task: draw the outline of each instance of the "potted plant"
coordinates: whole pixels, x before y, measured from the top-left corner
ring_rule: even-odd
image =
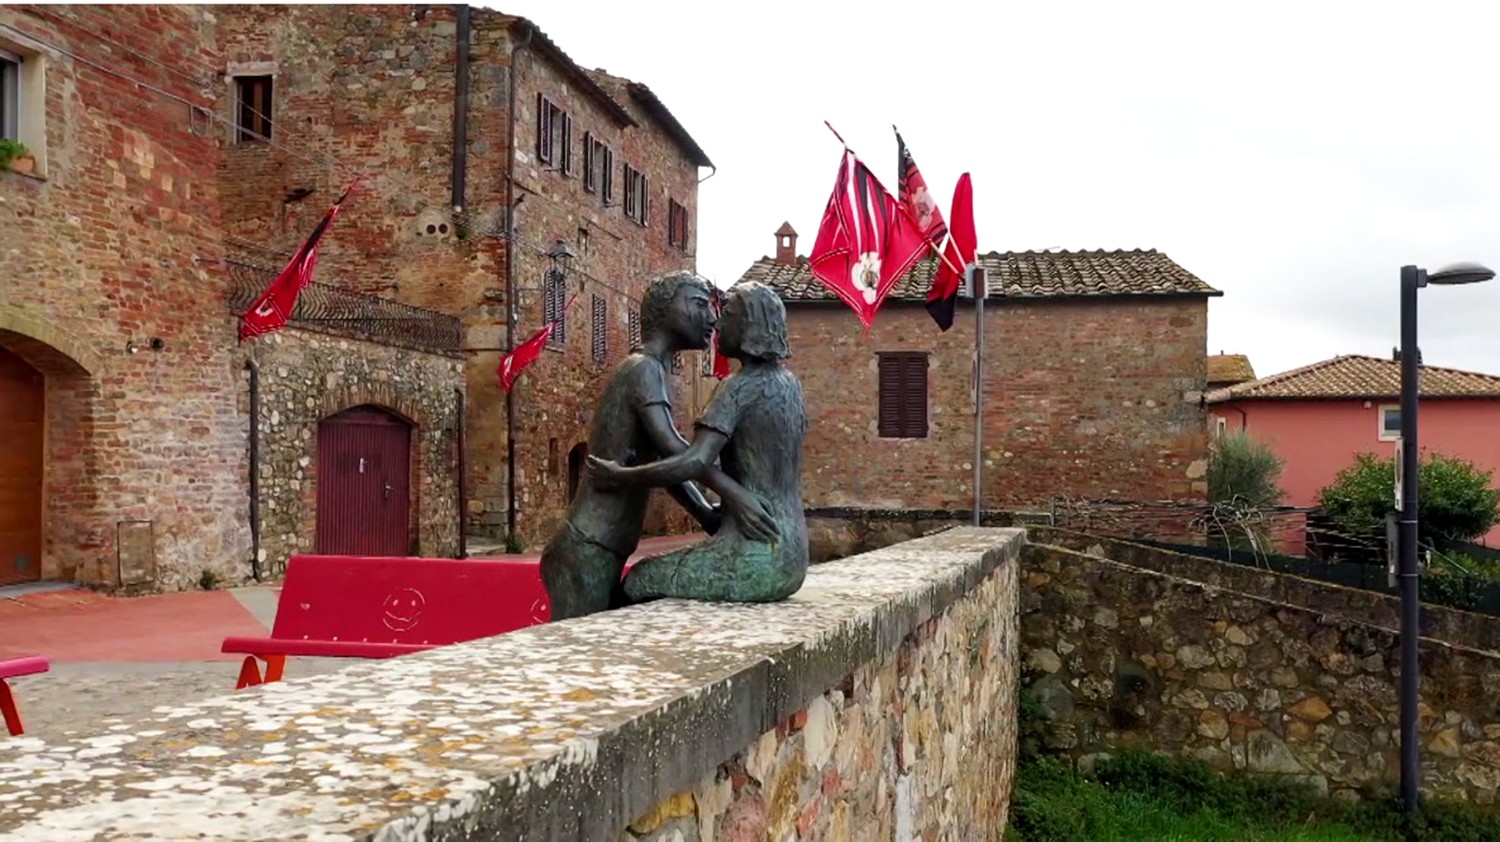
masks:
[[[25,145],[19,141],[8,139],[0,139],[0,167],[20,173],[30,173],[34,170],[35,160]]]

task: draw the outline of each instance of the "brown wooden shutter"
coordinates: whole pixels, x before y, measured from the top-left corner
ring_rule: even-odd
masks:
[[[902,400],[903,428],[904,436],[910,438],[925,438],[928,430],[927,416],[928,400],[927,376],[928,370],[928,359],[926,354],[910,354],[904,361]]]
[[[928,355],[921,352],[887,352],[879,355],[878,376],[878,434],[886,438],[926,438],[928,431]]]
[[[572,120],[570,115],[563,114],[561,137],[561,158],[560,167],[563,175],[568,176],[573,173],[572,144]]]
[[[549,163],[551,159],[551,121],[550,104],[545,95],[538,93],[537,151],[538,160],[542,163]]]

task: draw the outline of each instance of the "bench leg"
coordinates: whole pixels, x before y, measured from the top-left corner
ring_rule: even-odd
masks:
[[[239,689],[282,680],[285,661],[285,655],[277,655],[259,656],[249,655],[244,658],[240,672],[236,689]],[[263,679],[259,669],[258,660],[264,660],[266,664],[265,674]]]
[[[4,679],[0,679],[0,712],[3,716],[8,732],[12,735],[21,735],[24,730],[11,688]]]

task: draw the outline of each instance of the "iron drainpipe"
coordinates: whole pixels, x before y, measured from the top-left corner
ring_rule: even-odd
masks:
[[[260,544],[261,530],[259,472],[259,434],[258,423],[260,415],[259,365],[252,357],[246,360],[245,367],[249,374],[249,473],[250,523],[252,546],[251,568],[254,581],[260,582],[264,579],[260,559]]]
[[[470,72],[471,8],[466,4],[458,4],[456,8],[455,93],[453,132],[451,202],[456,213],[461,213],[466,204],[467,126]],[[458,503],[457,520],[457,559],[467,557],[466,535],[467,500],[466,479],[466,403],[462,388],[455,388],[456,416],[456,480]]]
[[[511,247],[515,231],[514,216],[514,167],[516,152],[516,74],[519,55],[532,41],[534,30],[527,25],[524,39],[512,46],[508,82],[508,144],[506,170],[506,220],[505,263],[506,349],[514,349],[514,334],[517,315],[515,300],[514,271],[514,251]],[[516,447],[515,443],[516,411],[513,392],[507,390],[505,400],[506,406],[507,458],[507,539],[514,545],[516,538]]]

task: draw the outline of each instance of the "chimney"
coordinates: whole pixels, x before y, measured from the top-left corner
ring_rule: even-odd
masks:
[[[783,223],[776,233],[777,245],[775,262],[784,265],[795,265],[797,261],[797,251],[796,246],[797,234],[788,221]]]

